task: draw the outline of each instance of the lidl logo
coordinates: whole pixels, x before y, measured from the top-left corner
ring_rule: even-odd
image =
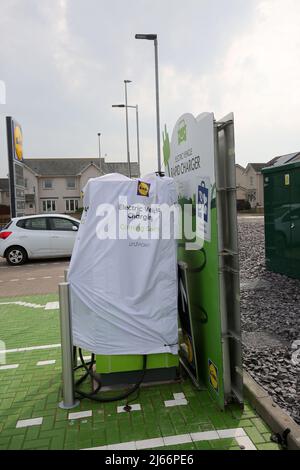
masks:
[[[16,124],[14,128],[14,142],[15,154],[16,158],[18,161],[22,161],[23,159],[23,140],[21,127],[17,124]]]
[[[186,125],[185,121],[183,119],[179,122],[178,127],[178,145],[185,141],[186,141],[187,138]]]
[[[137,191],[137,195],[143,196],[145,197],[149,197],[150,187],[151,185],[148,183],[140,181],[138,181]]]
[[[218,369],[216,365],[209,359],[208,361],[209,377],[209,382],[212,388],[218,393],[219,391],[219,380]]]

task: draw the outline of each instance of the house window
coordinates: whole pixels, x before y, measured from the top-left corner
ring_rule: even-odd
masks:
[[[254,184],[254,177],[252,176],[250,176],[250,186],[253,186]]]
[[[70,177],[66,179],[66,181],[67,189],[74,189],[76,188],[76,184],[75,177]]]
[[[28,186],[28,181],[26,177],[24,180],[24,186],[26,190]]]
[[[66,202],[66,212],[74,212],[78,211],[78,200],[76,199],[66,199],[65,204]]]
[[[43,212],[55,212],[56,210],[56,200],[53,200],[49,199],[47,200],[43,200]]]
[[[44,189],[52,189],[53,187],[53,183],[52,179],[46,179],[43,181],[43,185]]]

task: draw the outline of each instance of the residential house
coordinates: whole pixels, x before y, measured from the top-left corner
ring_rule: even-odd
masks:
[[[10,205],[9,190],[9,182],[8,178],[0,178],[0,205],[8,206]]]
[[[124,162],[106,162],[103,157],[100,164],[99,158],[28,158],[24,160],[25,205],[25,214],[28,215],[46,212],[51,213],[62,213],[69,214],[76,213],[82,206],[81,192],[89,179],[108,173],[120,173],[128,176],[128,165]],[[139,177],[139,168],[138,163],[133,162],[131,165],[131,177]],[[6,181],[8,187],[8,178]]]
[[[249,201],[251,208],[262,208],[264,205],[263,176],[260,170],[267,166],[267,163],[248,163],[245,169],[240,165],[236,164],[236,178],[237,196],[237,200],[242,200]]]

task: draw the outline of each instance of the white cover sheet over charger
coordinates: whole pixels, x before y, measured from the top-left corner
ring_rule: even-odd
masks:
[[[149,205],[154,204],[166,204],[171,206],[177,203],[177,194],[173,179],[152,174],[138,180],[128,178],[119,174],[111,174],[89,180],[84,190],[83,205],[84,209],[78,234],[73,251],[68,277],[70,284],[73,339],[75,345],[97,354],[112,355],[168,353],[177,354],[178,348],[177,299],[177,248],[174,236],[169,239],[162,239],[161,234],[158,239],[131,239],[120,239],[117,219],[117,239],[99,239],[100,226],[105,217],[100,215],[102,204],[111,204],[115,209],[117,215],[119,206],[126,207],[127,213],[123,209],[120,225],[120,233],[130,225],[137,214],[142,214],[141,227],[145,226],[144,216],[149,214]],[[145,209],[139,212],[137,204],[142,204]],[[127,197],[127,206],[123,205],[124,197]],[[152,216],[158,215],[153,211]]]

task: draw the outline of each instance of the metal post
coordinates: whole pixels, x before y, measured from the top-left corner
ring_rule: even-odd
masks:
[[[126,129],[127,147],[127,152],[128,170],[129,178],[131,178],[130,156],[129,145],[129,138],[128,119],[128,115],[127,96],[127,83],[130,81],[124,80],[125,90],[125,101],[126,119]]]
[[[101,173],[101,142],[100,144],[101,133],[98,133],[98,137],[99,151],[99,163],[100,175]]]
[[[139,120],[138,109],[138,105],[135,106],[136,110],[136,116],[137,134],[137,149],[138,165],[139,171],[138,176],[140,176],[140,153],[139,136]]]
[[[71,409],[79,405],[79,400],[75,400],[74,385],[73,360],[72,332],[71,323],[69,282],[59,283],[59,293],[60,315],[61,344],[62,364],[63,397],[63,400],[59,403],[59,407],[63,409]]]
[[[158,65],[158,43],[157,38],[154,39],[155,59],[155,70],[156,92],[156,107],[157,129],[157,146],[158,168],[158,172],[161,172],[161,157],[160,136],[160,123],[159,102],[159,86]]]

